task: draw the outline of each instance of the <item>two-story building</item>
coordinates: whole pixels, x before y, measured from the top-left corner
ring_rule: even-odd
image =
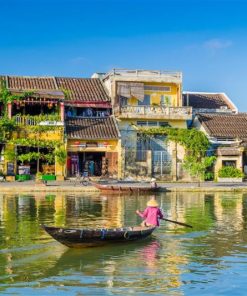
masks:
[[[14,129],[11,133],[11,136],[4,145],[2,156],[4,171],[6,175],[11,176],[22,174],[23,170],[28,174],[34,175],[39,172],[56,174],[58,176],[63,176],[63,167],[56,162],[55,151],[58,147],[63,147],[64,143],[64,93],[58,87],[53,77],[36,77],[14,76],[4,76],[4,86],[9,93],[5,107],[7,110],[7,117],[14,120],[16,125]]]
[[[55,77],[59,88],[63,90],[66,95],[65,102],[65,121],[66,123],[65,132],[67,155],[67,176],[73,176],[78,173],[88,172],[90,176],[100,177],[103,176],[116,178],[121,176],[121,143],[120,136],[116,121],[112,114],[112,109],[111,100],[107,93],[101,80],[96,78],[63,78]]]
[[[151,127],[168,127],[187,128],[187,122],[192,120],[192,107],[183,106],[182,95],[182,73],[178,72],[166,72],[146,70],[129,70],[115,69],[107,73],[92,76],[101,78],[111,98],[113,106],[113,111],[116,118],[121,135],[122,149],[122,176],[126,178],[131,177],[137,178],[156,177],[160,179],[172,180],[176,180],[179,174],[180,168],[181,158],[176,148],[174,143],[167,143],[164,136],[158,135],[151,137],[144,137],[140,128]]]

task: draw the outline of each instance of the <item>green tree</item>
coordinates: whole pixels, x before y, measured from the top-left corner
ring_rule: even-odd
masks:
[[[209,140],[204,133],[193,128],[191,129],[174,128],[168,127],[162,127],[158,128],[144,128],[140,129],[143,135],[151,137],[158,134],[161,135],[166,135],[168,141],[172,141],[181,145],[185,148],[186,156],[185,155],[183,166],[192,176],[196,177],[200,180],[205,180],[207,171],[213,164],[215,160],[215,156],[207,156],[207,152],[210,146]]]

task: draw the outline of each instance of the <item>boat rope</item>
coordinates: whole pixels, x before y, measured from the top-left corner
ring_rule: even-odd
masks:
[[[128,240],[130,236],[128,231],[127,230],[124,234],[124,238]]]
[[[105,235],[107,231],[105,229],[101,229],[101,239],[103,240],[105,237]]]

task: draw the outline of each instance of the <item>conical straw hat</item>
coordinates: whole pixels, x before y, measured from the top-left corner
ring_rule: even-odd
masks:
[[[158,207],[159,205],[157,201],[153,198],[151,199],[147,202],[147,206],[152,207]]]

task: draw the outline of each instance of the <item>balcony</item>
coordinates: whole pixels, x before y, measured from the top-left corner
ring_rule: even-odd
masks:
[[[176,107],[154,106],[130,106],[126,105],[128,106],[116,107],[114,109],[114,115],[119,118],[122,119],[160,119],[181,120],[191,120],[192,118],[192,107]]]
[[[53,115],[40,115],[36,116],[24,115],[18,115],[14,116],[15,121],[18,126],[34,126],[38,125],[43,126],[62,126],[64,125],[60,118],[60,116],[56,114],[51,114]]]

